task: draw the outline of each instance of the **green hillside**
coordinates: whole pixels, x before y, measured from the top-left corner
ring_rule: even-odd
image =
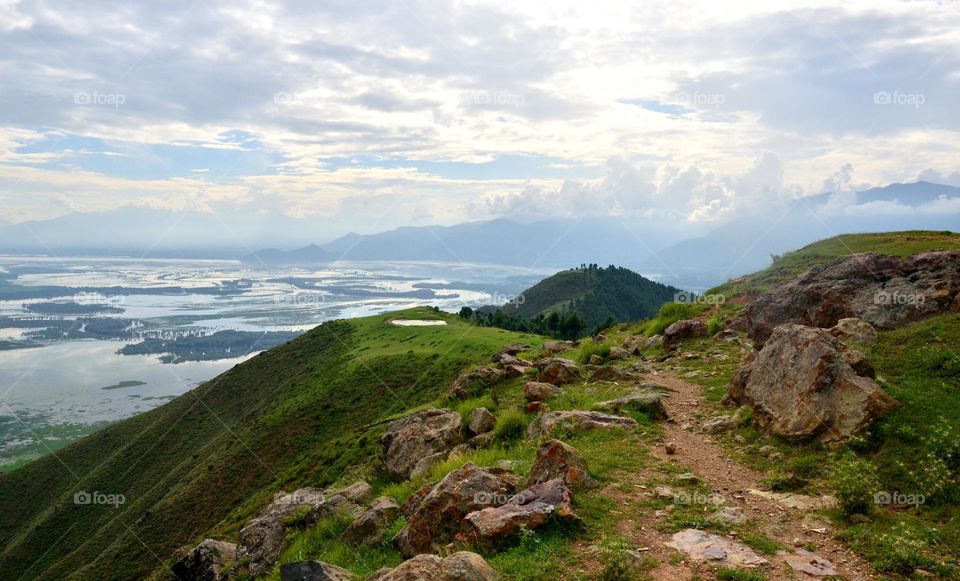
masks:
[[[374,462],[383,419],[409,411],[445,393],[451,381],[464,366],[486,359],[506,343],[520,340],[537,345],[539,338],[469,325],[454,317],[423,308],[382,316],[326,323],[299,338],[251,359],[166,405],[114,425],[0,478],[0,579],[101,579],[142,578],[161,567],[178,548],[195,542],[212,530],[234,532],[281,488],[330,485],[348,470]],[[74,504],[73,495],[79,491],[124,495],[125,503],[118,507]],[[399,327],[386,324],[388,318],[443,318],[448,326]]]
[[[560,272],[540,282],[521,294],[522,299],[505,305],[500,309],[507,315],[516,315],[530,320],[540,315],[547,316],[554,312],[573,311],[584,320],[588,331],[610,318],[619,322],[630,322],[652,317],[663,304],[674,300],[679,289],[652,281],[626,268],[611,266],[604,268],[593,265],[586,265],[579,268]]]

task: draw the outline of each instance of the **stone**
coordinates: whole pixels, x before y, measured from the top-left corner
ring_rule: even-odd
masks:
[[[372,494],[372,488],[366,481],[357,481],[342,490],[330,493],[331,497],[339,495],[352,502],[359,504],[364,504],[369,500]]]
[[[369,578],[368,581],[493,581],[497,579],[497,574],[481,556],[473,552],[459,551],[442,559],[436,555],[430,554],[420,554],[406,561],[393,569],[382,569]]]
[[[877,331],[873,326],[859,318],[842,318],[830,330],[831,334],[841,339],[845,339],[857,344],[868,346],[876,345],[878,338]]]
[[[299,561],[301,562],[288,563],[281,566],[280,571],[280,581],[349,581],[357,578],[349,571],[331,564],[315,561]]]
[[[462,420],[460,414],[449,410],[427,409],[391,423],[381,438],[381,446],[388,474],[396,480],[404,480],[409,478],[420,461],[434,454],[445,455],[463,440]]]
[[[826,517],[813,513],[805,514],[801,522],[801,526],[804,530],[824,534],[830,531],[833,527],[831,521]]]
[[[572,494],[568,487],[558,478],[534,485],[511,498],[509,502],[500,506],[487,508],[469,514],[464,518],[472,527],[467,534],[467,538],[478,539],[482,543],[498,543],[516,534],[523,528],[534,530],[555,518],[568,523],[578,523],[579,519],[572,510]]]
[[[765,432],[793,441],[818,440],[825,442],[840,442],[861,431],[865,426],[893,410],[898,404],[870,378],[861,376],[848,363],[845,355],[847,348],[826,330],[794,324],[786,324],[776,328],[755,358],[735,374],[729,392],[730,400],[753,407],[755,420]]]
[[[625,382],[636,381],[638,377],[638,373],[634,371],[608,366],[602,366],[592,371],[587,381],[591,383],[600,381],[619,382]]]
[[[781,558],[793,569],[798,572],[815,577],[836,577],[838,573],[834,565],[831,561],[804,549],[798,548],[793,554],[785,551],[780,551],[776,554]]]
[[[665,500],[673,500],[675,496],[675,491],[669,487],[665,486],[657,486],[654,490],[654,497]]]
[[[762,498],[775,501],[785,507],[800,510],[817,510],[833,508],[837,505],[836,498],[830,495],[815,497],[801,494],[791,493],[782,493],[750,489],[749,494]]]
[[[568,359],[558,358],[549,358],[538,362],[538,367],[540,371],[539,381],[559,386],[568,383],[572,383],[580,380],[580,369],[574,362]]]
[[[631,355],[629,351],[620,347],[611,347],[607,358],[613,361],[628,359]]]
[[[476,385],[487,389],[493,386],[502,379],[504,372],[496,368],[487,366],[463,372],[455,379],[451,388],[451,393],[456,397],[463,399],[467,398]]]
[[[657,334],[646,339],[644,346],[645,348],[650,349],[664,346],[664,336],[660,334]]]
[[[678,344],[681,340],[708,336],[708,328],[706,323],[699,319],[686,319],[677,321],[666,328],[663,334],[663,347],[669,351],[675,349]]]
[[[539,382],[527,382],[524,386],[524,396],[527,401],[546,401],[562,394],[562,389],[555,384]]]
[[[730,567],[754,568],[768,565],[769,561],[757,555],[752,549],[736,541],[694,529],[687,529],[673,534],[672,541],[665,544],[684,553],[693,561],[707,562],[713,565]]]
[[[528,436],[533,439],[549,435],[557,428],[573,431],[587,431],[597,429],[612,429],[616,428],[627,429],[637,427],[637,422],[631,418],[613,416],[597,412],[578,410],[566,411],[549,412],[541,415],[532,421],[528,427]]]
[[[739,338],[738,334],[735,330],[731,329],[726,329],[719,331],[713,335],[713,339],[718,340],[726,341],[730,342],[735,341]]]
[[[364,545],[374,545],[381,542],[383,534],[395,520],[401,516],[401,508],[393,498],[384,496],[375,499],[365,511],[348,526],[341,536],[343,540],[349,543]]]
[[[733,416],[727,415],[723,415],[708,419],[701,426],[704,433],[709,434],[718,434],[732,430],[736,428],[736,421]]]
[[[644,391],[631,394],[612,400],[595,403],[595,408],[602,411],[609,411],[613,413],[619,413],[624,410],[640,412],[648,414],[652,419],[668,419],[668,414],[662,399],[668,396],[662,392],[650,391]]]
[[[604,358],[598,354],[591,354],[589,358],[588,362],[593,365],[602,365],[604,362]]]
[[[540,484],[549,480],[560,479],[572,492],[594,487],[598,484],[589,474],[587,464],[581,454],[573,447],[561,441],[555,439],[544,442],[538,449],[531,471],[528,485]]]
[[[480,407],[473,410],[470,415],[468,426],[471,432],[475,434],[480,434],[492,431],[496,424],[497,419],[491,412],[484,407]]]
[[[269,572],[286,547],[288,543],[285,529],[280,519],[272,516],[255,517],[240,530],[238,556],[249,558],[249,571],[254,576],[260,576]]]
[[[686,473],[682,473],[676,476],[676,480],[680,482],[689,483],[694,483],[699,482],[699,478],[692,472],[688,472]]]
[[[453,541],[455,536],[464,530],[463,518],[470,513],[485,508],[504,504],[515,490],[516,476],[495,473],[489,469],[483,469],[468,461],[463,467],[448,474],[421,499],[413,512],[407,519],[407,524],[395,538],[395,544],[405,558],[409,558],[418,554],[441,550],[443,546]]]
[[[228,575],[223,571],[226,565],[235,561],[237,557],[237,548],[236,544],[211,539],[206,539],[171,566],[171,571],[177,579],[202,581],[227,581]]]
[[[525,413],[532,414],[540,414],[545,413],[549,411],[549,406],[541,401],[533,401],[526,404],[524,408]]]
[[[543,344],[543,350],[545,354],[552,355],[575,348],[577,344],[571,341],[548,341]]]
[[[664,446],[665,452],[669,455],[673,455],[676,453],[677,449],[677,445],[673,442],[667,442]]]
[[[780,324],[791,323],[829,329],[845,318],[858,318],[881,330],[890,330],[929,316],[948,312],[955,297],[960,290],[960,251],[930,251],[903,258],[871,253],[862,253],[841,257],[813,268],[791,280],[776,286],[750,302],[744,309],[741,323],[758,347],[762,346]]]
[[[530,344],[520,343],[512,343],[507,345],[506,345],[491,357],[491,361],[494,363],[501,363],[504,355],[511,356],[515,358],[518,354],[531,348]]]
[[[454,447],[448,456],[462,455],[474,450],[482,449],[488,447],[493,443],[494,437],[494,432],[484,432],[486,433],[479,434],[471,438],[465,442]]]
[[[708,520],[733,525],[745,523],[749,518],[738,508],[734,507],[723,507],[712,513],[708,518]]]

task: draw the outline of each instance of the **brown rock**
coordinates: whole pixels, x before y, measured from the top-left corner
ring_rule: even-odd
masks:
[[[239,539],[238,557],[248,557],[250,573],[254,576],[262,576],[271,570],[274,564],[288,544],[285,529],[280,519],[272,516],[264,516],[253,519],[241,529]]]
[[[748,547],[736,541],[694,529],[687,529],[674,534],[671,541],[665,544],[684,553],[692,560],[711,563],[720,566],[753,568],[770,564],[767,560],[759,556]]]
[[[622,369],[609,366],[603,366],[594,370],[589,377],[588,382],[592,383],[600,381],[621,382],[637,380],[638,375],[636,372],[626,369]]]
[[[596,481],[589,476],[587,464],[580,453],[573,447],[558,440],[549,440],[539,447],[530,475],[528,485],[540,484],[549,480],[558,479],[573,491],[576,491],[596,486]]]
[[[878,339],[877,332],[875,328],[867,322],[857,318],[843,318],[838,321],[837,324],[830,329],[831,334],[843,340],[847,340],[862,345],[871,346],[876,344]]]
[[[464,400],[477,386],[485,388],[491,387],[502,379],[504,372],[499,369],[492,367],[481,367],[460,374],[454,381],[450,392],[456,397]]]
[[[475,434],[480,434],[492,431],[495,426],[497,421],[496,417],[490,411],[483,407],[472,410],[468,425],[469,429]]]
[[[505,355],[516,358],[518,354],[531,348],[530,344],[520,343],[514,343],[506,345],[491,357],[491,361],[494,363],[502,363],[502,359]]]
[[[620,347],[611,347],[608,357],[611,360],[621,360],[628,359],[631,355],[629,351]]]
[[[394,499],[389,497],[379,497],[372,502],[369,508],[356,519],[351,524],[342,534],[340,538],[349,543],[371,545],[379,543],[382,539],[383,534],[394,521],[401,516],[401,509]]]
[[[550,410],[548,405],[541,401],[533,401],[527,403],[524,407],[525,413],[532,414],[538,414],[545,413]]]
[[[381,438],[381,446],[388,474],[398,480],[404,480],[410,477],[418,462],[432,455],[439,454],[446,454],[463,440],[461,414],[447,410],[429,409],[403,418],[390,424]]]
[[[793,553],[782,551],[778,552],[778,556],[780,557],[794,570],[804,574],[816,577],[836,577],[838,573],[834,565],[831,561],[804,549],[799,548]]]
[[[648,414],[652,419],[667,419],[668,415],[662,399],[668,396],[662,392],[644,390],[646,391],[631,394],[609,401],[599,402],[595,405],[596,409],[603,411],[609,411],[613,413],[620,413],[624,410],[636,411]]]
[[[637,422],[630,418],[609,415],[597,412],[578,410],[566,411],[549,412],[541,415],[532,421],[528,427],[528,436],[532,439],[536,439],[542,436],[549,435],[557,428],[573,431],[586,431],[596,429],[632,428],[637,426]]]
[[[706,323],[699,319],[687,319],[677,321],[666,328],[663,334],[663,345],[665,349],[672,350],[676,347],[680,340],[699,337],[704,337],[708,336],[708,328]]]
[[[527,401],[546,401],[562,394],[562,390],[556,385],[550,383],[540,382],[527,382],[524,387],[524,396]]]
[[[202,581],[226,581],[228,577],[224,570],[227,564],[236,561],[237,555],[237,546],[231,543],[210,539],[206,539],[188,553],[170,568],[177,579]]]
[[[442,559],[434,554],[420,554],[406,561],[393,569],[382,569],[374,574],[368,581],[493,581],[497,578],[497,574],[480,555],[470,552],[460,551]]]
[[[645,339],[644,347],[648,349],[660,347],[664,346],[664,335],[658,334]]]
[[[572,509],[572,494],[567,486],[559,479],[553,479],[533,486],[519,493],[502,506],[486,508],[466,515],[465,519],[471,526],[466,538],[477,538],[483,543],[497,543],[516,534],[522,528],[532,530],[541,526],[554,517],[573,524],[580,521]]]
[[[575,348],[577,343],[570,341],[549,341],[544,343],[543,348],[544,353],[548,355],[552,355]]]
[[[349,581],[357,578],[349,571],[331,564],[315,561],[300,561],[282,565],[280,569],[280,577],[281,581]]]
[[[580,371],[577,365],[572,361],[568,359],[558,358],[548,358],[537,363],[540,370],[540,376],[539,381],[559,386],[563,384],[579,381],[580,377]]]

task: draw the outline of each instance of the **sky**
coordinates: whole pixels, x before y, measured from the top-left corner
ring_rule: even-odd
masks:
[[[398,225],[441,224],[506,217],[527,220],[619,214],[686,223],[721,222],[802,196],[917,180],[960,185],[960,1],[789,2],[447,2],[176,0],[153,2],[0,0],[0,221],[44,220],[72,212],[96,212],[128,206],[304,218],[364,233]]]

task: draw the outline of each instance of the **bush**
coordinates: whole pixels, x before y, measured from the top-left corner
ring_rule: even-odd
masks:
[[[679,320],[693,317],[703,306],[680,303],[668,303],[663,305],[654,319],[648,323],[644,331],[644,335],[648,337],[662,333],[670,325]]]
[[[833,482],[837,498],[844,513],[847,517],[857,514],[868,515],[874,507],[874,495],[881,490],[875,467],[869,462],[852,455],[848,455],[835,463],[833,467]]]
[[[603,343],[596,343],[592,341],[584,341],[579,349],[577,356],[577,360],[581,363],[588,363],[591,356],[594,355],[598,355],[606,359],[609,355],[611,347],[609,344]]]
[[[518,440],[525,437],[527,428],[529,421],[526,415],[517,411],[511,411],[504,414],[498,419],[495,430],[495,439],[502,443],[506,443]]]

